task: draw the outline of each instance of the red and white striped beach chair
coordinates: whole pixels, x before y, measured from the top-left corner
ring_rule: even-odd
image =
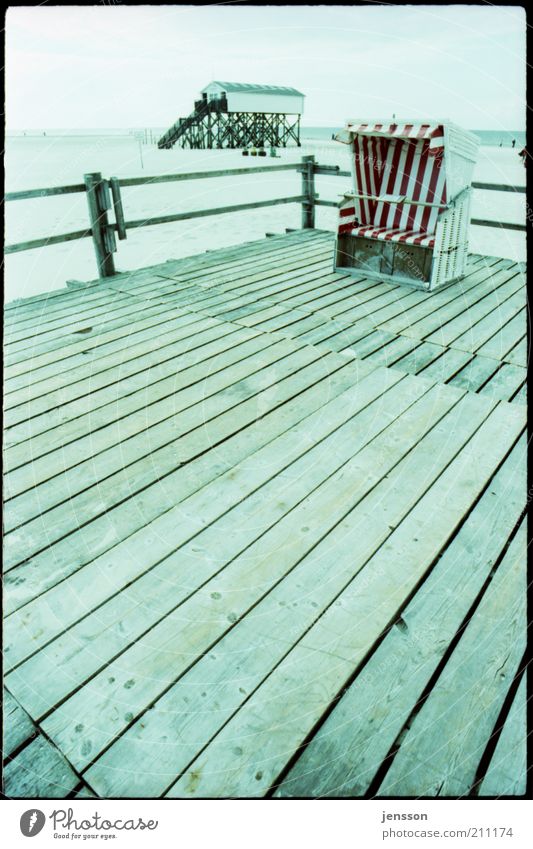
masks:
[[[467,259],[472,177],[479,143],[476,136],[449,122],[427,124],[350,121],[336,139],[350,145],[353,191],[345,194],[340,209],[335,261],[335,270],[348,271],[389,282],[404,283],[430,291],[463,277]]]

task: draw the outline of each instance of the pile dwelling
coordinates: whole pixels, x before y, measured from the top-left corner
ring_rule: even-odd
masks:
[[[213,81],[201,91],[202,98],[194,103],[194,111],[187,118],[180,118],[163,134],[158,143],[159,149],[168,149],[177,144],[182,148],[199,149],[219,148],[286,147],[292,143],[300,147],[300,121],[303,110],[304,95],[295,89],[287,87]]]

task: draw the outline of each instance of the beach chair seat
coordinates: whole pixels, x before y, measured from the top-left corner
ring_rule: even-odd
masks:
[[[354,236],[364,236],[368,238],[414,245],[420,245],[433,248],[435,243],[435,236],[426,232],[416,231],[404,231],[397,228],[375,228],[373,224],[354,228],[346,231]]]
[[[471,181],[477,153],[477,137],[447,122],[430,124],[400,123],[368,123],[350,121],[336,139],[350,145],[353,189],[345,194],[339,206],[335,269],[398,283],[405,283],[429,290],[453,282],[463,276],[467,260]]]

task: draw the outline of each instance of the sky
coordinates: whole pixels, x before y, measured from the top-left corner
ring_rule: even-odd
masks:
[[[525,126],[526,32],[525,10],[520,7],[484,5],[389,6],[366,3],[359,6],[244,6],[237,3],[203,6],[131,6],[112,0],[92,6],[61,6],[9,7],[6,20],[6,130],[41,128],[165,127],[191,111],[200,90],[213,79],[292,86],[305,93],[304,126],[338,126],[348,118],[446,118],[472,129],[522,130]]]

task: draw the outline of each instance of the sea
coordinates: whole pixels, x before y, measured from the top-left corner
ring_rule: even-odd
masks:
[[[145,142],[150,142],[160,137],[169,128],[163,127],[152,128],[139,127],[135,128],[74,129],[56,128],[17,130],[7,133],[7,137],[34,136],[133,136]],[[479,137],[481,146],[499,146],[510,147],[515,140],[515,146],[525,147],[526,139],[525,131],[517,130],[485,130],[471,129],[470,131]],[[306,139],[329,140],[341,127],[328,126],[311,127],[301,126],[301,137]]]
[[[511,147],[514,139],[516,146],[525,147],[526,139],[526,135],[524,131],[502,130],[482,130],[472,129],[471,131],[480,138],[480,144],[484,146],[498,146]],[[334,134],[339,131],[339,127],[301,127],[301,134],[303,138],[318,139],[331,139]]]

